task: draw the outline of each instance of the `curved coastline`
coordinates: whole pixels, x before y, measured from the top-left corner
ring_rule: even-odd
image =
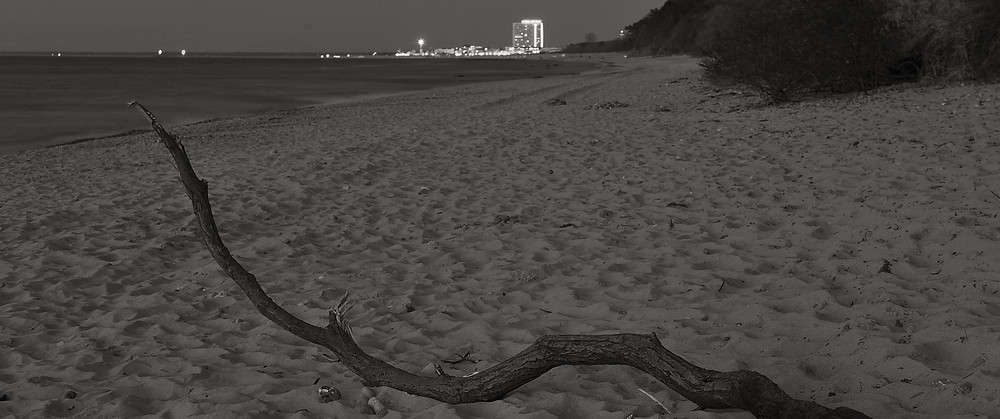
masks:
[[[341,60],[220,57],[192,58],[185,61],[189,63],[201,60],[212,65],[245,61],[252,63],[266,63],[259,72],[224,80],[220,88],[194,79],[195,85],[205,84],[207,92],[186,83],[176,98],[155,100],[148,94],[129,94],[127,90],[114,96],[120,102],[136,99],[144,100],[166,112],[166,122],[174,126],[201,123],[221,118],[239,117],[299,108],[357,101],[444,86],[504,80],[576,74],[599,67],[599,63],[580,60],[568,71],[558,67],[560,62],[568,61],[560,56],[532,58],[354,58]],[[102,105],[107,116],[82,113],[77,118],[112,119],[136,128],[117,131],[103,128],[80,126],[81,134],[54,133],[47,138],[33,132],[25,141],[10,140],[0,145],[0,152],[11,152],[41,147],[49,147],[117,137],[134,131],[141,126],[122,116],[125,112],[115,107],[109,107],[110,94],[100,93],[105,99],[86,99]],[[390,68],[377,71],[369,78],[360,74],[348,75],[350,81],[334,82],[334,86],[327,86],[329,77],[308,69],[320,65],[316,61],[338,62],[334,64],[323,64],[335,69],[345,66],[369,67],[382,68],[389,63],[410,63],[400,66],[400,72],[409,67],[425,68],[414,74],[393,74]],[[267,74],[268,67],[276,64],[289,65],[292,71],[304,71],[303,76],[285,82],[273,74]],[[77,58],[91,63],[98,60],[116,60],[158,62],[154,57],[69,57],[60,59],[63,63]],[[65,107],[48,121],[73,121],[73,109]],[[26,127],[8,126],[8,135],[15,135],[19,132],[28,132]],[[254,91],[273,89],[276,96],[268,96]],[[308,89],[310,76],[318,88],[314,93]],[[210,73],[203,73],[198,78],[216,77]],[[254,88],[238,87],[246,81]],[[35,101],[46,92],[41,92],[30,100]],[[173,74],[164,73],[166,79],[176,78]],[[46,104],[38,103],[31,106],[45,108]],[[233,108],[233,112],[219,111],[224,108]],[[291,90],[281,91],[286,83]],[[35,57],[50,62],[49,57]],[[151,96],[158,97],[169,93],[159,93]],[[163,85],[179,84],[176,80]],[[184,60],[172,59],[175,64]],[[127,73],[124,77],[138,77]],[[399,83],[405,79],[407,86]]]

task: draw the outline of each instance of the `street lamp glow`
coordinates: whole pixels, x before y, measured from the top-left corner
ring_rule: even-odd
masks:
[[[423,47],[425,43],[424,39],[420,38],[419,40],[418,38],[418,44],[420,48],[420,54],[423,54]]]

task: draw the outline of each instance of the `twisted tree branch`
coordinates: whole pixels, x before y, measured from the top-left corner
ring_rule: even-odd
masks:
[[[301,338],[329,349],[368,386],[384,386],[454,404],[497,400],[555,367],[566,365],[627,365],[648,373],[675,391],[704,408],[735,408],[749,411],[759,418],[868,418],[864,414],[845,407],[830,409],[813,402],[794,399],[763,375],[747,370],[724,372],[699,368],[663,347],[655,334],[577,335],[549,335],[538,338],[535,343],[513,357],[479,373],[464,378],[440,374],[436,377],[418,376],[390,365],[367,354],[354,341],[345,317],[349,305],[346,298],[330,312],[329,325],[318,327],[296,317],[275,303],[261,288],[255,276],[249,272],[232,256],[219,235],[208,196],[208,184],[196,175],[183,145],[160,125],[153,114],[137,101],[129,103],[143,112],[171,155],[184,189],[192,203],[204,244],[223,271],[239,285],[260,313],[281,327]]]

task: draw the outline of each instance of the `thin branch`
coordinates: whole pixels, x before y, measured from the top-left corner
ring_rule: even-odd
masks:
[[[648,373],[675,391],[703,408],[735,408],[749,411],[758,417],[777,418],[868,418],[864,414],[844,407],[833,410],[813,402],[793,399],[765,376],[749,370],[722,372],[698,367],[664,348],[655,334],[577,335],[550,335],[540,337],[529,347],[513,357],[479,373],[463,377],[448,376],[437,366],[437,377],[419,376],[392,366],[365,353],[354,341],[345,316],[351,305],[346,295],[331,312],[327,327],[315,326],[289,313],[273,301],[261,288],[255,276],[248,272],[231,254],[220,237],[208,197],[208,183],[197,177],[183,146],[158,123],[154,115],[137,101],[130,104],[144,113],[173,159],[184,189],[191,201],[204,244],[224,272],[238,284],[261,313],[276,324],[301,338],[331,350],[345,366],[360,377],[364,385],[371,387],[384,386],[454,404],[498,400],[553,368],[564,365],[627,365]]]
[[[647,391],[641,388],[639,388],[640,393],[641,392],[645,395],[652,400],[663,409],[663,411],[669,414],[672,413],[670,409],[666,407],[666,406],[650,393]]]

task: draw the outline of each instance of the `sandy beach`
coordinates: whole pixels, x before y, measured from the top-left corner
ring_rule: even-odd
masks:
[[[696,59],[684,57],[638,58],[596,55],[616,65],[578,75],[484,83],[167,128],[183,140],[199,175],[208,181],[217,222],[229,247],[281,306],[319,326],[346,291],[358,302],[350,318],[355,338],[368,353],[406,370],[432,375],[434,363],[456,376],[484,369],[517,353],[542,335],[656,332],[666,348],[703,367],[721,370],[750,369],[763,373],[794,397],[833,407],[847,406],[878,418],[1000,417],[1000,392],[1000,85],[916,86],[767,107],[756,96],[702,82]],[[269,323],[215,264],[194,233],[194,217],[165,150],[150,133],[0,155],[0,417],[356,417],[369,413],[359,379],[319,348]],[[746,418],[745,411],[702,411],[654,379],[627,366],[559,367],[497,402],[452,406],[385,388],[373,389],[394,418],[619,418],[627,417]],[[316,395],[321,385],[339,388],[343,399],[323,404]],[[667,414],[639,390],[650,392],[670,410]]]

